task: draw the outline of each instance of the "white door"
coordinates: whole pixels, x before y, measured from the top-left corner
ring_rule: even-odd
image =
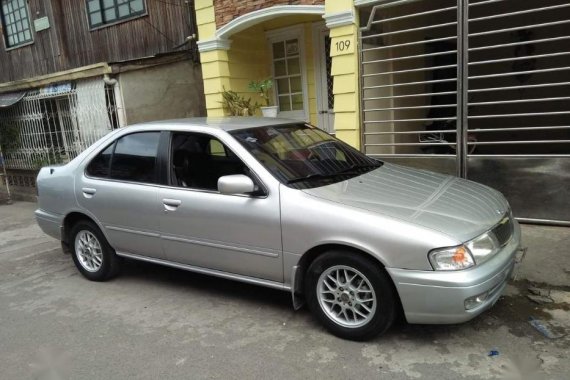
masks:
[[[331,73],[332,60],[330,56],[330,52],[331,40],[329,34],[329,29],[323,24],[316,24],[313,32],[315,56],[315,75],[317,103],[317,126],[322,129],[330,133],[334,133],[334,110],[333,80]]]
[[[278,117],[289,118],[304,121],[309,121],[309,115],[307,87],[305,68],[304,41],[303,30],[302,26],[295,26],[268,32],[266,33],[272,55],[272,75],[274,82],[274,95],[275,103],[278,107]]]

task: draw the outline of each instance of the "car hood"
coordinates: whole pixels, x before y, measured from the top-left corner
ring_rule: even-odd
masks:
[[[469,240],[484,232],[500,221],[509,208],[508,203],[501,193],[481,184],[452,176],[386,163],[380,168],[345,181],[321,187],[302,190],[313,196],[402,220],[444,233],[462,242]]]

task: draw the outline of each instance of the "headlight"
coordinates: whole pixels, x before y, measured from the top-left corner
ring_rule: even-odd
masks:
[[[482,263],[494,255],[499,249],[499,245],[496,239],[492,233],[487,232],[474,239],[470,241],[465,244],[473,256],[477,265]]]
[[[437,249],[430,252],[428,256],[430,262],[435,270],[459,270],[468,268],[477,264],[481,264],[490,258],[499,251],[500,247],[495,237],[491,232],[487,232],[472,240],[462,245],[456,247]]]
[[[465,269],[475,265],[475,261],[467,248],[463,245],[461,246],[441,249],[431,251],[428,256],[431,264],[435,270],[443,270],[448,271]]]

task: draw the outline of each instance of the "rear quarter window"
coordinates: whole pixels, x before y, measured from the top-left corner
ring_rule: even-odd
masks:
[[[113,143],[108,147],[97,155],[89,164],[86,169],[86,174],[92,177],[106,178],[109,174],[110,168],[111,158],[115,144]]]

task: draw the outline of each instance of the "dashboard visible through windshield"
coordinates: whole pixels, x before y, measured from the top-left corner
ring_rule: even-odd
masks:
[[[291,187],[301,189],[321,186],[345,180],[375,169],[381,166],[382,162],[370,158],[350,146],[319,129],[303,123],[296,124],[260,127],[231,131],[231,135],[239,142],[282,183]]]

